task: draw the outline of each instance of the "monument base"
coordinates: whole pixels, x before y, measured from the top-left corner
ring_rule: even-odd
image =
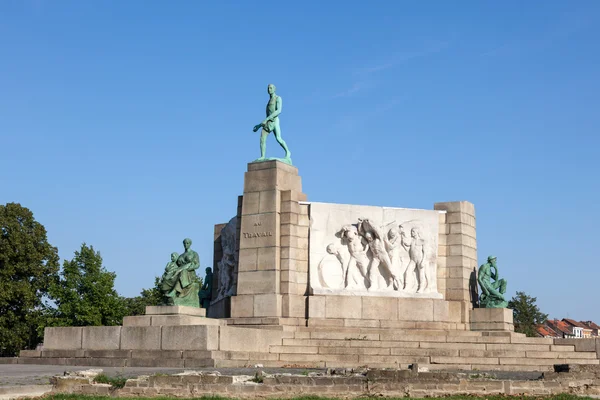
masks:
[[[388,297],[358,296],[322,295],[308,296],[308,319],[334,319],[376,321],[385,321],[438,322],[451,323],[460,323],[466,319],[462,312],[462,302],[427,298],[410,298]]]
[[[507,331],[512,332],[514,331],[513,316],[513,310],[506,308],[476,308],[470,311],[470,329],[473,331]]]
[[[216,319],[206,318],[206,309],[194,307],[182,306],[146,306],[146,315],[140,316],[132,316],[124,317],[123,322],[123,327],[162,326],[197,325],[223,325],[224,322]]]
[[[231,297],[224,297],[213,302],[212,301],[207,310],[207,316],[210,318],[230,318],[231,314]]]

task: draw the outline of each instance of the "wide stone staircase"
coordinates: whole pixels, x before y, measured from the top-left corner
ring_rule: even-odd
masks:
[[[306,320],[290,325],[282,325],[280,320],[261,320],[258,326],[254,320],[220,320],[187,315],[196,311],[176,308],[147,309],[147,316],[127,318],[125,326],[46,328],[44,347],[40,350],[23,350],[18,358],[0,358],[0,363],[70,365],[87,366],[191,368],[210,367],[241,367],[348,368],[364,367],[377,368],[405,368],[416,363],[431,370],[502,371],[552,371],[555,364],[600,364],[600,339],[569,339],[531,338],[509,331],[475,331],[451,329],[339,327],[327,326],[313,326]]]
[[[284,331],[281,345],[271,345],[268,353],[255,353],[246,355],[242,352],[216,354],[215,366],[230,367],[261,364],[265,367],[304,367],[308,368],[341,367],[406,368],[415,362],[432,370],[529,371],[551,371],[554,364],[599,364],[595,340],[576,339],[529,338],[522,334],[511,332],[489,332],[422,330],[382,330],[359,328],[337,328],[295,327],[290,331]],[[247,356],[248,361],[239,360]]]

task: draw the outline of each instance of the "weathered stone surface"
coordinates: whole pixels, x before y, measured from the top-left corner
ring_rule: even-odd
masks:
[[[83,327],[48,327],[44,329],[44,349],[81,349],[82,345]]]
[[[219,345],[219,326],[163,326],[162,343],[161,350],[217,350]]]
[[[398,320],[415,321],[434,321],[433,308],[433,299],[398,299]]]
[[[85,357],[90,358],[130,358],[132,350],[85,350]]]
[[[220,325],[224,322],[218,319],[217,319],[184,315],[157,315],[151,317],[151,326],[166,326],[189,325]]]
[[[427,298],[443,298],[437,291],[437,263],[439,218],[437,211],[321,203],[310,202],[310,269],[311,275],[310,279],[311,289],[314,294],[329,294],[375,296],[412,297]],[[391,257],[396,261],[389,261],[391,265],[386,266],[384,258],[381,267],[386,271],[388,267],[400,277],[402,268],[402,255],[409,258],[409,253],[400,243],[400,224],[406,232],[404,243],[411,247],[413,242],[426,254],[426,261],[423,265],[428,285],[421,289],[423,293],[416,293],[418,285],[410,285],[403,290],[393,290],[379,270],[375,272],[371,271],[372,280],[368,292],[366,286],[359,277],[356,282],[345,287],[342,275],[342,265],[352,260],[358,260],[364,264],[368,263],[366,259],[362,261],[358,259],[372,257],[373,251],[359,256],[351,256],[350,247],[340,239],[339,233],[342,227],[358,223],[359,218],[364,218],[376,225],[374,229],[379,231],[379,236],[387,236],[391,230],[397,232],[396,248],[398,257]],[[351,266],[348,273],[352,276],[359,274],[357,267]],[[373,242],[380,241],[383,247],[383,237]],[[417,236],[412,239],[413,231]]]
[[[161,349],[161,327],[154,327],[151,326],[147,327],[121,327],[121,343],[120,348],[123,350],[157,350]]]
[[[82,348],[88,350],[116,350],[120,348],[121,332],[122,327],[118,326],[111,326],[93,327],[84,327],[82,334]]]
[[[471,330],[486,331],[502,330],[507,331],[514,331],[513,318],[513,312],[511,309],[503,308],[477,308],[470,311]]]
[[[355,318],[360,319],[362,316],[362,302],[361,297],[343,296],[325,296],[325,318]]]
[[[151,319],[152,317],[148,315],[149,316],[127,316],[123,318],[123,326],[127,326],[125,327],[132,326],[151,326]]]
[[[282,345],[283,332],[278,330],[241,328],[230,326],[224,326],[220,328],[219,350],[224,351],[238,351],[261,352],[269,352],[269,345]]]
[[[194,307],[180,306],[147,306],[145,314],[148,315],[185,315],[201,317],[206,317],[206,309]]]

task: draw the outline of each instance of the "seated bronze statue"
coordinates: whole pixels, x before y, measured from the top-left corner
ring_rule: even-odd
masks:
[[[165,270],[160,283],[160,289],[169,299],[169,305],[178,305],[195,307],[199,307],[199,300],[198,296],[199,288],[199,284],[195,270],[200,266],[198,254],[190,248],[192,243],[191,239],[186,238],[183,242],[184,246],[184,253],[179,255],[175,252],[171,254],[171,261],[166,265]]]

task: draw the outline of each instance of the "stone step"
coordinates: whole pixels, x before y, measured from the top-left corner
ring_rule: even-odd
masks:
[[[123,318],[123,326],[126,327],[137,326],[135,327],[144,326],[168,326],[191,325],[226,325],[226,321],[217,319],[201,317],[202,316],[178,315],[147,315],[143,316],[128,316]]]

